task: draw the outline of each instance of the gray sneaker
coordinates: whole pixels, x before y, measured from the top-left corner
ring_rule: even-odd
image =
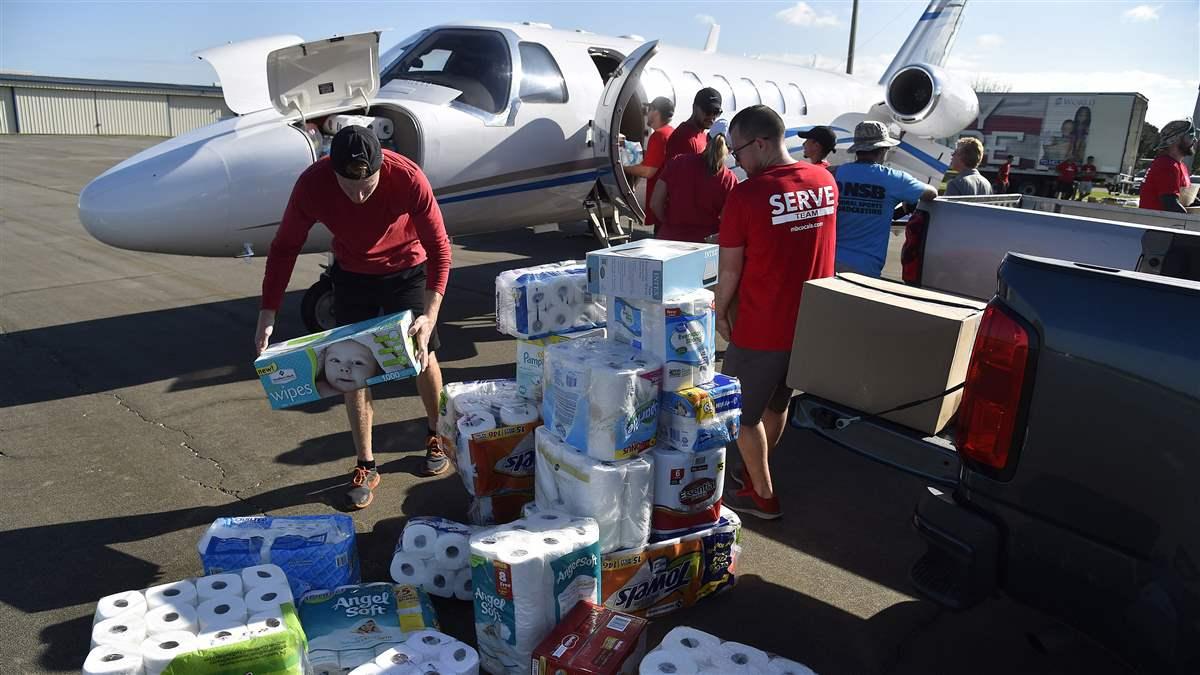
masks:
[[[425,466],[419,475],[429,477],[439,475],[445,473],[449,468],[450,464],[449,460],[442,447],[440,437],[436,435],[427,436],[426,445],[426,455]]]
[[[346,494],[351,508],[362,509],[370,505],[373,499],[373,489],[379,485],[381,479],[377,469],[367,469],[357,465],[352,472],[351,487]]]

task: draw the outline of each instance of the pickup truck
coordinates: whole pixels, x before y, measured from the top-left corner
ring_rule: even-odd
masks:
[[[1055,615],[1089,633],[1138,668],[1151,672],[1200,672],[1200,282],[1012,253],[998,267],[998,287],[981,320],[956,421],[940,436],[928,436],[805,393],[793,399],[790,423],[864,456],[927,479],[931,488],[916,498],[913,524],[928,549],[911,567],[911,579],[920,593],[951,608],[965,609],[998,591]]]

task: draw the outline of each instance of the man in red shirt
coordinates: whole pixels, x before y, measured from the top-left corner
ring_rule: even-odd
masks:
[[[661,239],[702,243],[718,232],[721,213],[727,196],[737,183],[736,177],[725,165],[728,154],[728,125],[724,119],[717,121],[708,131],[709,141],[703,154],[686,154],[674,157],[660,173],[659,180],[651,207],[662,215],[661,224],[656,236]]]
[[[799,132],[797,136],[806,139],[803,145],[803,156],[814,164],[829,169],[830,165],[826,158],[830,154],[836,152],[836,135],[830,127],[824,126],[815,126],[808,130]]]
[[[315,221],[323,223],[333,236],[332,248],[336,261],[332,269],[335,317],[339,325],[349,324],[408,309],[417,315],[410,331],[422,369],[416,380],[428,421],[425,475],[443,474],[450,466],[436,435],[437,403],[443,380],[435,353],[440,344],[435,326],[449,276],[451,248],[431,186],[418,166],[403,156],[383,149],[372,130],[354,125],[340,130],[332,140],[329,156],[318,160],[299,176],[268,254],[255,342],[258,354],[265,349],[297,258]],[[380,479],[372,453],[373,406],[369,388],[344,394],[357,460],[347,497],[352,508],[366,508]]]
[[[1008,193],[1010,185],[1010,172],[1012,165],[1014,159],[1012,155],[1008,155],[1005,162],[999,167],[997,177],[994,194],[1004,194]]]
[[[1097,172],[1097,168],[1094,163],[1094,156],[1087,156],[1085,164],[1080,167],[1079,178],[1079,189],[1078,200],[1085,201],[1092,191]]]
[[[657,97],[648,106],[647,122],[653,132],[648,139],[641,164],[625,167],[625,173],[646,179],[645,197],[647,206],[646,213],[646,225],[654,227],[656,232],[658,224],[661,220],[649,206],[652,202],[652,196],[658,180],[658,176],[666,161],[666,147],[674,128],[670,123],[674,113],[674,104],[665,97]]]
[[[1078,171],[1078,165],[1068,157],[1057,165],[1058,178],[1056,190],[1056,198],[1063,199],[1073,199],[1075,192],[1075,186],[1074,182]]]
[[[1191,186],[1190,176],[1184,158],[1194,154],[1197,146],[1197,128],[1187,120],[1171,121],[1162,129],[1158,146],[1158,155],[1149,168],[1140,190],[1139,208],[1185,213],[1188,204],[1184,202],[1183,189]]]
[[[831,276],[834,272],[838,187],[829,171],[807,162],[798,162],[789,155],[784,141],[785,126],[778,114],[764,105],[754,105],[738,113],[731,122],[732,154],[749,177],[733,189],[726,201],[720,227],[719,282],[716,303],[716,330],[729,342],[723,371],[742,380],[742,426],[737,443],[746,470],[732,479],[742,487],[725,502],[736,511],[772,520],[783,516],[769,472],[768,455],[783,433],[787,407],[792,393],[785,382],[802,290],[807,280]],[[736,317],[730,314],[736,296]]]
[[[722,95],[717,91],[709,86],[698,91],[694,98],[692,116],[672,132],[666,147],[666,155],[667,161],[681,154],[702,154],[707,146],[707,131],[722,113]]]

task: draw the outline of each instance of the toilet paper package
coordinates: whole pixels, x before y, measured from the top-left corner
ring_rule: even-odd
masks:
[[[607,337],[606,328],[598,328],[561,335],[553,335],[531,340],[520,339],[516,340],[516,380],[519,395],[540,404],[543,396],[544,353],[546,346],[569,340],[593,337]]]
[[[415,358],[414,340],[407,334],[413,322],[412,312],[405,311],[270,345],[253,363],[273,409],[286,408],[393,380],[415,376],[421,368]]]
[[[653,492],[653,510],[651,518],[651,540],[665,540],[714,525],[720,518],[724,482],[726,450],[724,446],[697,452],[685,452],[665,447],[657,447],[652,451],[654,483]]]
[[[587,266],[588,288],[593,294],[656,302],[663,302],[664,298],[710,286],[717,282],[719,249],[717,245],[648,239],[644,239],[617,246],[587,252]]]
[[[646,648],[646,620],[586,602],[579,602],[571,611],[534,650],[531,674],[536,675],[635,675]]]
[[[542,408],[544,425],[573,448],[598,460],[611,461],[633,458],[656,443],[659,396],[662,372],[662,362],[652,355],[623,344],[598,338],[587,338],[549,346],[546,350],[544,393]]]
[[[649,618],[661,616],[692,605],[735,584],[737,559],[740,554],[741,520],[732,510],[722,507],[720,520],[712,527],[677,538],[650,544],[641,548],[611,552],[603,556],[601,588],[605,606],[615,610]]]
[[[463,588],[459,573],[468,569],[470,552],[469,539],[475,528],[442,518],[430,517],[417,517],[409,520],[404,529],[395,549],[390,569],[394,581],[419,586],[429,594],[448,598],[455,597],[464,600],[471,600],[472,594]]]
[[[628,460],[613,462],[600,461],[576,451],[545,427],[539,427],[535,433],[537,453],[535,476],[535,500],[539,509],[561,511],[570,515],[595,519],[598,525],[600,550],[604,553],[616,550],[644,546],[649,539],[654,470],[652,456],[648,454]]]
[[[797,662],[771,654],[752,646],[732,641],[723,642],[720,638],[688,626],[677,626],[667,633],[658,647],[644,657],[638,671],[639,675],[656,675],[670,673],[685,675],[700,673],[716,675],[815,675],[814,671]]]
[[[696,452],[725,446],[737,440],[740,429],[741,392],[740,383],[736,378],[717,373],[710,383],[677,391],[663,391],[660,398],[659,444],[682,451]]]
[[[597,328],[605,325],[606,314],[602,296],[589,293],[586,266],[581,260],[556,263],[506,271],[497,276],[495,286],[497,330],[520,339],[531,339]]]
[[[476,533],[471,539],[471,563],[476,631],[481,666],[491,674],[528,674],[533,648],[581,601],[599,602],[600,561],[598,530],[594,521],[584,518],[573,519],[563,516],[540,522],[524,519]],[[552,529],[543,523],[551,521],[564,526]]]
[[[702,385],[712,381],[715,374],[715,322],[714,293],[700,289],[667,297],[662,303],[617,297],[609,299],[610,310],[609,335],[611,339],[651,353],[663,362],[662,391],[674,391]]]
[[[217,518],[198,542],[199,555],[206,574],[217,574],[264,564],[276,565],[284,572],[293,597],[299,597],[310,590],[329,588],[356,583],[361,579],[353,520],[345,514],[315,516],[266,516]],[[247,592],[257,583],[252,578],[246,585]]]
[[[325,118],[321,128],[326,134],[335,135],[343,128],[349,126],[359,126],[371,129],[381,142],[392,138],[394,131],[393,123],[389,118],[372,116],[344,114],[333,114]]]
[[[440,630],[434,609],[427,594],[419,588],[405,584],[395,585],[384,582],[342,586],[333,590],[321,590],[308,593],[298,603],[299,614],[308,638],[310,660],[316,673],[342,673],[375,660],[377,655],[388,649],[403,645],[410,636],[425,630]]]

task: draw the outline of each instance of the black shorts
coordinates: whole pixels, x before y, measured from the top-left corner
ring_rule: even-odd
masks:
[[[779,413],[786,412],[793,392],[785,383],[791,351],[766,351],[742,348],[730,342],[726,350],[722,373],[739,378],[742,391],[742,404],[741,423],[747,427],[758,423],[766,409]]]
[[[338,326],[346,325],[405,310],[413,311],[414,316],[423,314],[426,285],[426,273],[424,263],[408,269],[385,275],[368,275],[345,271],[335,263],[330,270],[334,293],[333,313]],[[429,352],[434,352],[441,346],[436,326],[429,337]]]

